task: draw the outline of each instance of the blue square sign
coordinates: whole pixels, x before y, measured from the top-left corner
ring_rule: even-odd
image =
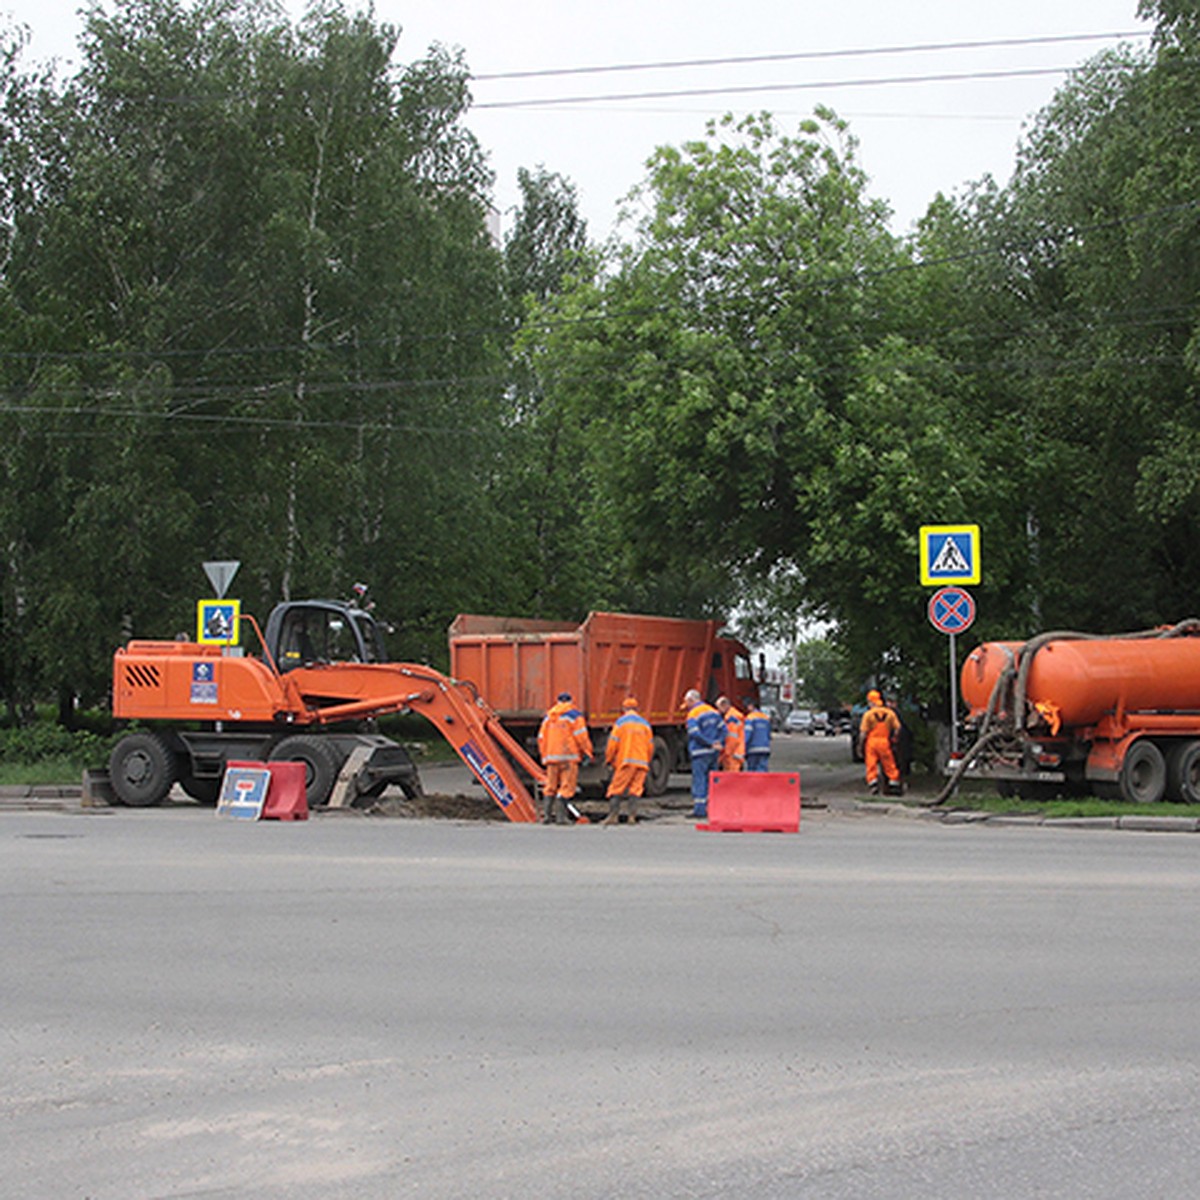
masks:
[[[919,528],[921,583],[928,586],[939,586],[951,584],[977,584],[981,579],[979,525],[930,525]]]
[[[236,819],[255,820],[260,819],[269,787],[270,773],[267,767],[237,767],[231,766],[226,769],[216,812],[216,816]]]

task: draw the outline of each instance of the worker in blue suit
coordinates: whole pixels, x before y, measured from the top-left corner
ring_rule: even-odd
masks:
[[[724,744],[727,732],[725,723],[717,709],[703,701],[698,689],[693,688],[685,692],[682,706],[687,709],[686,726],[692,774],[693,817],[706,819],[709,778]]]

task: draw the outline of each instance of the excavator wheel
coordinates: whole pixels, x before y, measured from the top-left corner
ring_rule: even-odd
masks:
[[[115,747],[110,757],[110,778],[115,795],[123,804],[133,807],[157,806],[165,799],[177,777],[177,766],[175,757],[162,737],[154,732],[144,731],[127,735]]]
[[[340,768],[337,754],[323,737],[310,735],[293,735],[283,739],[270,752],[269,761],[299,761],[306,765],[306,801],[310,808],[327,805]]]

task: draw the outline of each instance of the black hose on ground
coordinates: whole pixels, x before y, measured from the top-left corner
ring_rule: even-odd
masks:
[[[967,754],[960,760],[943,788],[931,803],[931,807],[940,806],[953,795],[963,774],[988,746],[1008,735],[1010,731],[1004,728],[998,728],[978,740]]]

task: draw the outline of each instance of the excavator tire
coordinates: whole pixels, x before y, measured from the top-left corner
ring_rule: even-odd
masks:
[[[165,799],[177,777],[177,764],[174,754],[160,735],[151,731],[141,731],[122,738],[110,755],[110,778],[114,793],[122,804],[132,807],[144,807],[158,805]]]
[[[283,739],[270,752],[269,761],[299,761],[306,765],[306,800],[309,808],[320,807],[328,803],[333,786],[337,779],[340,766],[336,752],[322,737],[310,735],[293,735]]]

